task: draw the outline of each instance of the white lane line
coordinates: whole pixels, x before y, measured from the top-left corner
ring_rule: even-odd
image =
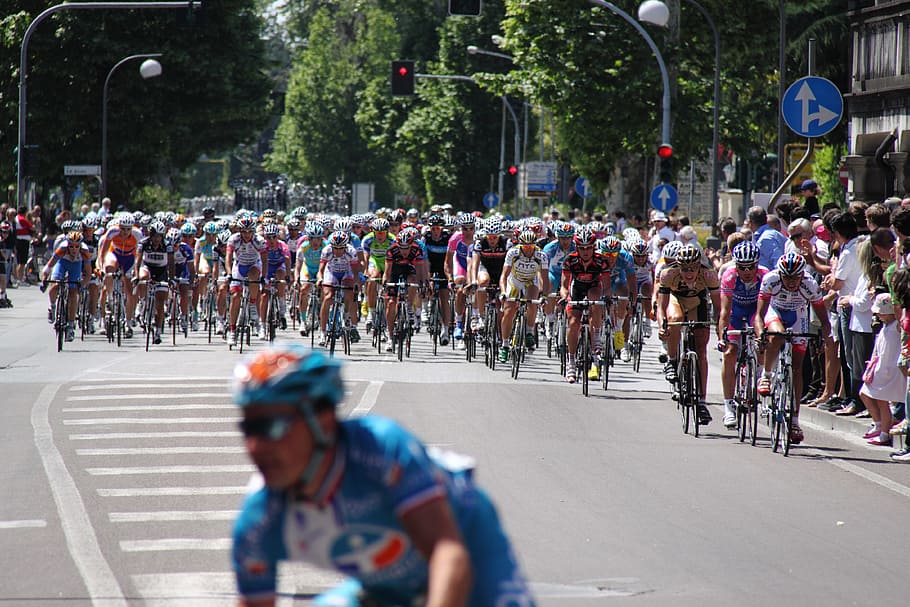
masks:
[[[69,387],[70,392],[101,390],[105,390],[154,389],[159,390],[163,388],[171,389],[182,388],[198,389],[201,388],[226,388],[228,384],[227,380],[216,383],[175,383],[169,382],[164,386],[160,383],[118,383],[116,384],[106,383],[99,385],[82,385]]]
[[[71,434],[68,438],[72,440],[133,439],[156,439],[179,438],[237,438],[242,436],[241,432],[233,431],[227,431],[225,432],[159,432],[137,433],[111,433],[89,434]]]
[[[148,425],[157,424],[165,425],[182,424],[224,424],[226,423],[235,424],[240,421],[241,417],[200,417],[196,418],[97,418],[83,419],[63,420],[63,424],[72,426],[89,425],[113,425],[144,424]]]
[[[910,497],[910,487],[906,486],[862,467],[831,456],[820,450],[810,448],[806,450],[812,454],[821,457],[828,463],[840,469],[858,476],[862,478],[905,497]]]
[[[146,487],[124,488],[100,488],[96,490],[100,497],[150,497],[173,496],[198,496],[231,495],[243,495],[247,493],[247,485],[241,486],[221,486],[199,487]]]
[[[243,464],[241,465],[186,465],[164,466],[132,467],[121,467],[87,468],[86,472],[93,476],[112,476],[158,474],[182,474],[205,473],[253,473],[256,469],[254,465]]]
[[[163,511],[141,512],[109,512],[109,522],[116,523],[164,522],[177,521],[217,521],[234,520],[240,511],[234,510],[220,510],[216,511]]]
[[[236,410],[238,406],[231,404],[182,404],[180,405],[138,405],[116,406],[88,407],[79,407],[63,408],[61,412],[68,413],[84,413],[136,411],[178,411],[201,410],[214,410],[225,409]]]
[[[118,394],[89,395],[81,396],[69,396],[64,399],[68,402],[89,401],[114,400],[121,401],[144,400],[166,400],[171,398],[181,400],[199,398],[223,398],[230,399],[230,392],[212,392],[188,393],[182,392],[180,393],[166,394],[162,393]]]
[[[162,387],[162,383],[168,383],[177,381],[188,382],[220,382],[218,386],[226,386],[226,376],[178,376],[156,377],[141,376],[137,377],[133,376],[119,376],[108,378],[88,378],[79,380],[79,384],[83,385],[95,383],[108,383],[112,381],[117,381],[127,383],[139,382],[154,383],[153,387],[159,388]]]
[[[120,549],[126,552],[180,551],[202,550],[207,551],[230,551],[233,541],[229,538],[167,538],[154,540],[130,540],[120,541]]]
[[[48,415],[50,405],[59,389],[58,385],[47,385],[42,390],[32,408],[31,415],[35,444],[42,461],[56,505],[69,552],[81,575],[93,605],[109,607],[128,607],[124,594],[102,552],[81,496],[73,479],[68,472],[64,460],[55,445]]]
[[[383,381],[370,381],[356,407],[350,413],[350,418],[360,417],[369,413],[375,404],[381,389],[384,383]]]
[[[31,520],[20,520],[0,521],[0,529],[9,529],[32,528],[43,528],[47,526],[46,520],[36,519]]]
[[[130,448],[86,449],[77,449],[76,454],[86,456],[107,456],[138,455],[178,455],[201,454],[239,454],[246,453],[246,449],[240,445],[235,447],[164,447]]]

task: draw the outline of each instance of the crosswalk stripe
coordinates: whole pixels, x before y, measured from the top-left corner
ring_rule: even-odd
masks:
[[[65,413],[82,413],[101,412],[124,411],[174,411],[197,410],[208,410],[227,409],[236,410],[236,405],[230,404],[182,404],[180,405],[138,405],[95,407],[86,407],[64,408],[61,410]]]
[[[64,399],[68,402],[110,400],[126,401],[137,400],[158,400],[179,399],[181,400],[199,398],[230,398],[230,392],[210,392],[188,393],[182,392],[171,394],[152,393],[122,394],[111,394],[76,396],[69,396]]]
[[[85,385],[73,386],[69,388],[69,392],[75,392],[99,390],[116,390],[149,389],[160,390],[163,388],[169,389],[184,388],[194,389],[205,388],[226,388],[228,382],[225,380],[215,383],[176,383],[170,381],[165,385],[158,383],[106,383],[99,385]]]
[[[206,473],[251,473],[256,470],[255,466],[248,464],[240,465],[185,465],[163,466],[127,467],[86,468],[89,475],[98,476],[143,475],[148,474],[183,474]]]
[[[140,424],[149,425],[156,424],[166,425],[189,424],[222,424],[227,423],[234,424],[240,421],[241,417],[201,417],[197,418],[99,418],[83,419],[63,420],[63,425],[117,425]]]
[[[124,439],[160,439],[183,438],[233,438],[242,437],[241,433],[236,431],[214,432],[158,432],[136,433],[110,433],[88,434],[72,434],[67,437],[71,440],[102,440],[113,439],[117,440]]]
[[[109,520],[113,523],[131,523],[177,521],[215,521],[234,520],[240,511],[234,510],[215,510],[211,511],[161,511],[139,512],[109,512]]]
[[[144,487],[122,488],[100,488],[96,490],[100,497],[150,497],[173,496],[203,496],[226,495],[243,495],[247,493],[247,485],[240,486],[177,487]]]
[[[77,449],[76,454],[86,456],[109,456],[132,455],[178,455],[201,454],[239,454],[246,453],[245,447],[239,446],[232,446],[230,447],[162,447],[128,448],[84,449]]]
[[[232,542],[230,538],[167,538],[151,540],[126,540],[120,541],[121,551],[130,552],[173,551],[195,550],[214,551],[227,551],[231,549]]]

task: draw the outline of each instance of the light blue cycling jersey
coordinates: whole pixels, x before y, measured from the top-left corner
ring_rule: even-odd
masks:
[[[554,240],[543,247],[543,251],[547,256],[549,260],[549,270],[551,286],[551,290],[558,291],[561,283],[562,268],[565,258],[570,254],[575,251],[575,243],[571,242],[569,249],[565,251],[560,247],[558,240]]]
[[[248,599],[266,598],[276,593],[277,564],[281,560],[305,561],[346,575],[351,579],[316,599],[315,605],[358,606],[357,594],[363,589],[382,605],[408,605],[426,592],[428,577],[427,561],[412,544],[401,523],[399,517],[435,499],[447,498],[472,560],[474,583],[469,603],[470,607],[489,607],[495,605],[531,606],[535,605],[490,500],[471,480],[471,458],[449,454],[433,459],[420,441],[390,419],[372,416],[339,422],[337,456],[323,485],[312,501],[294,500],[288,493],[261,488],[248,496],[235,525],[232,561],[240,593]]]
[[[310,239],[298,246],[297,255],[302,255],[307,274],[310,278],[315,279],[318,273],[321,257],[322,250],[325,243],[321,242],[320,246],[312,247]]]
[[[611,272],[611,282],[613,287],[626,284],[628,277],[635,275],[636,267],[632,254],[625,250],[620,250],[615,264]]]

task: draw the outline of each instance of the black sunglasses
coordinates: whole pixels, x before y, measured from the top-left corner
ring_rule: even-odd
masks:
[[[746,271],[749,270],[753,270],[757,268],[757,264],[741,264],[737,263],[735,265],[737,269]]]
[[[272,417],[265,417],[248,420],[243,420],[238,423],[239,428],[246,438],[263,438],[270,441],[278,441],[284,438],[290,431],[294,421],[299,418],[295,416],[274,416]]]

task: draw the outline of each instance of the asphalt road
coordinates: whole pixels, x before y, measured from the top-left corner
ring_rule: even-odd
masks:
[[[638,376],[624,362],[615,368],[609,392],[594,386],[588,399],[558,376],[556,363],[535,352],[517,382],[503,368],[491,373],[481,362],[465,363],[460,352],[446,348],[433,358],[424,334],[418,335],[411,360],[402,363],[357,344],[344,370],[349,384],[343,415],[374,413],[395,417],[431,443],[473,455],[479,461],[478,480],[493,496],[541,605],[865,605],[904,597],[910,468],[889,460],[887,451],[803,420],[807,440],[786,458],[769,450],[766,431],[756,448],[740,442],[720,425],[721,407],[711,406],[715,419],[699,439],[683,434],[674,403],[669,399],[651,343]],[[237,354],[198,335],[145,352],[141,333],[119,350],[98,336],[68,344],[58,354],[45,315],[46,299],[35,287],[9,291],[17,307],[0,311],[0,489],[0,598],[5,605],[121,607],[125,605],[213,607],[234,604],[228,557],[230,529],[252,469],[242,449],[227,383]],[[339,578],[297,565],[282,569],[281,605],[300,605]],[[718,403],[717,355],[712,353],[709,391]]]

